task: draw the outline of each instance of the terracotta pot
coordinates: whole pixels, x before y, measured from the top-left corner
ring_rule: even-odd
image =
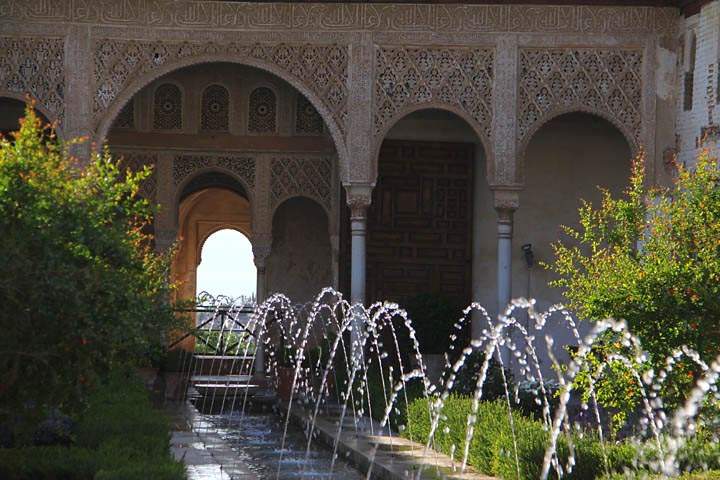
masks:
[[[282,401],[288,403],[290,399],[295,371],[295,369],[291,367],[277,367],[277,392],[278,396]]]

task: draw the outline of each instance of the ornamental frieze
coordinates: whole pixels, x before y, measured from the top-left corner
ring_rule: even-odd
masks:
[[[154,26],[208,29],[343,31],[407,32],[422,31],[449,33],[500,32],[624,33],[671,32],[678,10],[670,8],[636,7],[479,5],[324,3],[278,3],[216,2],[181,0],[38,0],[31,2],[24,0],[4,0],[0,5],[0,20],[27,21],[59,21],[105,25]]]
[[[589,111],[603,116],[622,128],[628,137],[637,145],[641,143],[642,67],[643,60],[642,51],[638,49],[551,48],[545,49],[528,48],[519,50],[518,138],[525,140],[541,125],[555,114],[570,111]]]
[[[375,107],[374,130],[376,135],[381,134],[404,108],[411,106],[431,103],[449,105],[467,113],[480,127],[489,139],[492,119],[492,106],[494,63],[494,50],[490,48],[418,47],[392,46],[394,47],[377,47],[376,52],[375,87]]]
[[[227,55],[234,59],[266,63],[282,70],[320,98],[342,129],[347,113],[347,80],[348,58],[347,47],[337,45],[291,44],[241,44],[237,43],[223,44],[208,42],[176,42],[97,39],[93,47],[94,70],[94,85],[93,112],[96,120],[133,80],[144,74],[179,61],[211,55]]]

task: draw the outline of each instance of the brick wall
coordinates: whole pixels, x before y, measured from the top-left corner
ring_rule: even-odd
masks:
[[[720,131],[715,135],[708,135],[708,128],[714,125],[716,133],[720,125],[720,108],[719,104],[720,90],[720,0],[714,0],[703,7],[699,13],[681,20],[679,32],[682,47],[679,58],[677,107],[678,111],[676,129],[678,137],[678,160],[687,165],[693,165],[699,149],[709,148],[713,156],[720,157]],[[686,86],[692,85],[692,97],[689,91]]]

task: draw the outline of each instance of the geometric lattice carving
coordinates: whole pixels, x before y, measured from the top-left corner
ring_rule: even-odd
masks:
[[[254,62],[258,61],[268,63],[285,72],[310,91],[318,96],[342,129],[347,113],[347,84],[348,48],[339,45],[289,44],[234,43],[142,41],[109,39],[98,39],[94,47],[94,73],[95,93],[93,101],[93,114],[97,120],[130,81],[138,76],[177,61],[207,55],[226,54],[241,61],[245,58]]]
[[[295,129],[297,134],[322,134],[324,129],[324,123],[322,118],[310,101],[307,100],[304,95],[298,93],[296,104],[296,120]]]
[[[152,153],[120,152],[116,154],[120,159],[120,167],[123,172],[128,169],[133,172],[141,171],[144,167],[149,166],[152,170],[151,174],[141,183],[138,195],[152,203],[156,201],[157,183],[156,171],[157,165],[157,155]]]
[[[289,197],[298,196],[305,196],[315,199],[329,210],[331,209],[332,160],[328,157],[309,157],[287,156],[273,158],[271,162],[271,206],[276,206]]]
[[[642,51],[635,49],[553,48],[547,49],[520,49],[518,107],[519,111],[518,130],[519,139],[523,139],[530,132],[555,112],[575,109],[586,110],[605,115],[619,125],[639,144],[641,132],[642,66]]]
[[[135,125],[134,124],[134,98],[132,98],[122,109],[119,113],[113,124],[112,128],[123,129],[133,129]]]
[[[276,131],[276,113],[277,109],[276,102],[276,97],[274,93],[270,88],[264,87],[260,87],[251,92],[249,100],[249,110],[248,131],[254,133],[272,133]]]
[[[489,138],[492,118],[492,93],[494,62],[494,50],[486,48],[416,47],[378,47],[376,53],[376,64],[375,81],[376,91],[374,129],[378,135],[391,119],[405,106],[433,102],[438,102],[455,106],[464,111],[480,125]]]
[[[199,170],[214,167],[218,167],[230,171],[242,180],[251,190],[255,184],[255,163],[254,159],[250,157],[230,156],[194,155],[179,155],[174,158],[173,165],[173,181],[176,186],[180,184],[186,178]]]
[[[243,179],[248,186],[254,187],[255,183],[255,162],[253,158],[249,157],[227,156],[223,156],[215,158],[215,162],[217,166],[233,172],[239,177]]]
[[[64,116],[64,83],[65,79],[64,62],[64,40],[47,38],[18,38],[0,37],[0,89],[17,94],[28,94],[56,116],[60,122]]]
[[[182,129],[182,94],[180,88],[173,84],[161,84],[155,91],[154,102],[153,128],[163,130]]]
[[[201,119],[201,129],[205,131],[217,131],[224,132],[228,131],[229,117],[229,94],[226,88],[220,85],[210,85],[204,91],[202,96]]]

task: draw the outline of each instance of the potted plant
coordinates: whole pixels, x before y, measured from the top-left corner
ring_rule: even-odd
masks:
[[[285,402],[289,402],[291,397],[293,380],[294,380],[295,370],[294,353],[290,345],[287,344],[284,338],[281,338],[279,348],[276,368],[277,374],[276,385],[278,397]]]

